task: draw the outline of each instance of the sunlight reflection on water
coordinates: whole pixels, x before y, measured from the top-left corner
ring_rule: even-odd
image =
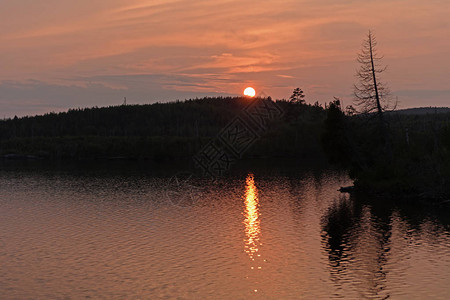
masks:
[[[251,261],[251,265],[250,269],[256,272],[262,269],[263,258],[261,257],[260,246],[261,245],[260,238],[261,231],[260,227],[259,212],[259,203],[257,189],[255,185],[254,178],[253,174],[248,174],[246,180],[245,203],[245,232],[247,238],[245,242],[245,249]],[[257,286],[253,288],[253,292],[258,292],[258,288]],[[259,274],[251,274],[256,276]],[[249,276],[246,278],[249,279]]]
[[[253,174],[248,174],[246,181],[245,206],[245,212],[246,220],[245,218],[246,234],[247,238],[245,247],[245,251],[248,253],[250,258],[254,261],[254,256],[257,255],[259,243],[260,226],[258,201],[257,192],[254,181]]]

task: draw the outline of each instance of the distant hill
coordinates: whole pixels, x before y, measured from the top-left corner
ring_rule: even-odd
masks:
[[[217,97],[196,99],[166,103],[159,103],[144,105],[125,105],[108,107],[76,109],[61,113],[51,113],[39,116],[0,120],[0,156],[7,159],[32,157],[54,159],[104,159],[119,158],[164,160],[190,158],[196,153],[249,104],[249,99],[241,97]],[[320,137],[323,121],[326,116],[325,110],[317,105],[309,105],[284,101],[276,101],[285,113],[284,119],[278,121],[259,139],[248,153],[251,156],[272,156],[297,157],[316,156],[321,154]]]
[[[406,115],[420,115],[433,114],[450,113],[450,107],[421,107],[417,108],[412,108],[397,110],[389,113],[394,113]]]

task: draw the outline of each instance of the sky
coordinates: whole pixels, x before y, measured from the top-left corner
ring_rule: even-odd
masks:
[[[351,104],[358,65],[356,58],[369,29],[377,36],[379,53],[384,55],[383,62],[388,68],[381,76],[399,102],[399,108],[426,106],[450,106],[450,2],[446,0],[312,0],[308,1],[298,0],[93,0],[0,0],[0,118],[58,112],[73,108],[120,105],[126,96],[128,104],[142,104],[216,95],[241,95],[246,86],[253,86],[259,94],[270,96],[277,99],[288,98],[296,87],[303,88],[308,103],[333,101],[333,96],[341,98],[346,106]]]

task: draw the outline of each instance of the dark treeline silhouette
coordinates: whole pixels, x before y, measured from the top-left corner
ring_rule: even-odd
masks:
[[[90,159],[113,158],[151,159],[158,160],[184,158],[189,158],[210,140],[252,100],[244,97],[219,97],[143,105],[127,105],[97,108],[74,109],[61,113],[51,113],[39,116],[16,118],[0,121],[0,156],[11,158],[35,157],[54,159]],[[260,156],[309,157],[322,155],[320,138],[326,113],[324,109],[318,105],[307,105],[303,102],[280,100],[276,102],[286,113],[283,119],[273,123],[270,129],[251,149],[247,154],[251,156]]]
[[[384,116],[385,126],[381,126],[376,114],[355,114],[343,111],[337,99],[324,108],[317,104],[309,106],[300,96],[293,100],[281,100],[275,101],[285,113],[283,118],[270,124],[269,129],[246,153],[246,157],[278,157],[306,159],[324,159],[326,153],[330,162],[338,164],[348,169],[357,189],[385,195],[412,195],[444,201],[450,198],[450,113],[413,114],[389,113]],[[222,98],[207,98],[147,105],[127,105],[99,108],[77,109],[62,113],[51,113],[41,116],[17,118],[0,121],[0,156],[4,158],[30,158],[88,160],[93,159],[147,159],[159,161],[175,159],[190,159],[248,105],[251,99],[243,97],[226,97]]]
[[[244,98],[205,98],[196,100],[188,100],[183,102],[163,103],[158,103],[150,105],[127,105],[95,108],[74,109],[61,113],[51,113],[40,116],[17,118],[1,122],[0,131],[0,139],[19,137],[50,137],[73,136],[213,136],[217,131],[217,127],[223,126],[244,104]]]
[[[362,114],[350,116],[345,114],[341,109],[339,99],[329,104],[325,126],[326,130],[322,138],[325,151],[329,157],[330,161],[349,169],[351,177],[355,179],[355,187],[365,192],[369,191],[390,198],[405,195],[423,199],[432,199],[443,201],[450,199],[450,113],[417,115],[389,113],[384,116],[385,126],[381,128],[376,114]],[[385,137],[387,133],[391,150],[387,150]]]

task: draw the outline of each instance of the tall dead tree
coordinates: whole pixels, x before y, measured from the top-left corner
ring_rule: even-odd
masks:
[[[387,154],[392,158],[392,148],[389,139],[383,111],[396,108],[394,103],[394,105],[390,102],[389,91],[388,87],[382,82],[379,79],[378,75],[386,70],[386,67],[381,65],[381,59],[384,58],[377,53],[377,42],[375,37],[370,30],[366,38],[363,42],[361,51],[358,55],[357,61],[361,64],[356,74],[358,81],[354,86],[355,105],[360,113],[376,113],[378,116],[382,133],[384,137]]]
[[[383,57],[378,55],[377,50],[377,42],[375,37],[370,30],[366,38],[363,42],[361,51],[358,55],[357,61],[360,63],[360,67],[357,72],[356,75],[358,82],[354,87],[355,103],[360,113],[370,113],[375,112],[381,116],[384,110],[393,108],[389,98],[389,90],[385,84],[379,80],[378,75],[386,70],[386,67],[381,65],[381,60]]]

